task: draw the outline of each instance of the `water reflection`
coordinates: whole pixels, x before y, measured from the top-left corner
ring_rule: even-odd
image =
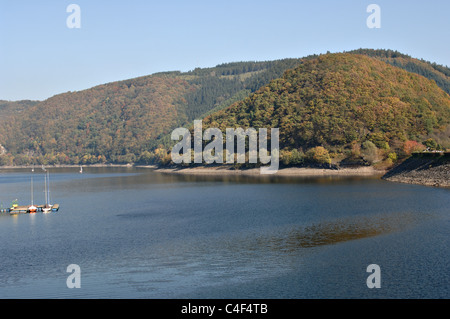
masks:
[[[328,184],[331,182],[353,182],[371,179],[375,180],[379,180],[381,176],[305,176],[298,176],[266,175],[261,175],[257,174],[253,175],[245,175],[235,174],[225,175],[189,174],[179,174],[158,172],[154,172],[153,175],[163,175],[166,180],[168,178],[174,181],[185,182],[211,182],[234,183],[239,183],[278,184],[282,183],[285,184],[294,184],[299,182],[313,184]]]
[[[371,237],[399,231],[412,226],[420,220],[418,214],[406,212],[408,213],[393,213],[389,214],[375,215],[368,217],[357,217],[350,219],[342,219],[331,222],[326,221],[308,226],[298,227],[288,230],[285,234],[277,235],[267,238],[262,237],[258,239],[259,245],[278,251],[292,252],[302,248],[308,248],[336,244],[343,242]]]

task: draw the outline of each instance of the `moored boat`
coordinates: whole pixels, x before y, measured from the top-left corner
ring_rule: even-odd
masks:
[[[34,197],[33,180],[33,175],[31,178],[31,204],[28,208],[28,213],[35,213],[37,212],[37,208],[34,204]]]
[[[45,184],[44,192],[45,194],[45,204],[42,208],[42,212],[44,213],[48,213],[52,211],[52,206],[54,206],[50,204],[50,198],[49,193],[50,195],[49,184],[49,173],[47,169],[46,171],[46,175],[44,176]]]

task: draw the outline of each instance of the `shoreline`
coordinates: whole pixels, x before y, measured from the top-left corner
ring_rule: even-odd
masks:
[[[137,168],[152,169],[154,172],[168,174],[191,175],[220,176],[295,176],[313,177],[318,176],[381,176],[388,171],[383,170],[377,170],[372,167],[359,167],[353,168],[331,169],[296,167],[281,168],[274,174],[264,175],[260,173],[260,168],[239,169],[235,169],[231,167],[225,166],[205,167],[207,166],[173,168],[162,168],[155,165],[143,165],[121,164],[94,164],[90,165],[53,165],[43,166],[46,168],[78,168],[82,166],[85,168],[111,168],[115,167],[124,168]],[[31,166],[0,166],[0,170],[26,169],[39,168],[39,165]]]
[[[157,168],[153,171],[168,174],[193,175],[216,176],[224,176],[228,175],[237,176],[300,176],[308,177],[325,176],[381,176],[387,172],[378,170],[371,167],[345,168],[336,170],[332,169],[308,168],[300,167],[281,168],[274,174],[265,175],[261,174],[259,168],[243,169],[234,169],[227,167],[208,167],[200,166],[202,167],[188,168]]]
[[[408,177],[393,177],[389,178],[381,178],[387,181],[392,182],[404,184],[417,185],[432,187],[443,188],[450,188],[450,183],[448,180],[440,179],[428,179],[424,178]]]
[[[10,166],[0,166],[0,170],[5,169],[5,170],[18,169],[26,169],[39,168],[43,166],[46,168],[78,168],[81,166],[84,168],[94,167],[95,168],[100,168],[117,167],[121,167],[125,168],[130,167],[137,167],[131,164],[100,164],[78,165],[74,165],[66,164],[64,165],[32,165]]]

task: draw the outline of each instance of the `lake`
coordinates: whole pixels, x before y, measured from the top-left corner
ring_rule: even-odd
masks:
[[[0,214],[0,298],[217,298],[221,299],[238,298],[449,298],[450,226],[450,189],[428,187],[388,182],[375,177],[345,178],[341,177],[321,178],[258,176],[239,177],[235,176],[209,177],[160,174],[144,168],[86,168],[82,175],[77,168],[50,169],[50,196],[52,201],[61,205],[59,212],[15,215]],[[31,169],[0,170],[0,202],[6,208],[16,197],[22,205],[29,205]],[[44,203],[44,172],[39,168],[33,173],[34,197],[35,205]],[[371,274],[366,269],[372,263],[380,266],[381,288],[369,289],[365,281]],[[67,288],[66,280],[72,274],[66,270],[71,263],[80,266],[80,288]]]

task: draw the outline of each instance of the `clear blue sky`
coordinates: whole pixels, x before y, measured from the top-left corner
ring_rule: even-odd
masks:
[[[318,0],[312,1],[290,0],[229,0],[225,1],[207,0],[180,1],[176,0],[154,1],[148,0],[46,0],[0,0],[0,99],[12,100],[29,99],[42,100],[59,93],[82,90],[99,84],[165,71],[177,70],[186,71],[199,67],[208,67],[227,62],[242,61],[260,61],[304,56],[315,53],[338,52],[360,48],[380,48],[397,50],[415,57],[450,66],[450,1],[444,0],[413,1],[399,0]],[[371,2],[381,6],[381,29],[369,29],[366,25],[367,14],[366,9]],[[70,29],[66,26],[67,6],[73,3],[81,7],[81,29]]]

